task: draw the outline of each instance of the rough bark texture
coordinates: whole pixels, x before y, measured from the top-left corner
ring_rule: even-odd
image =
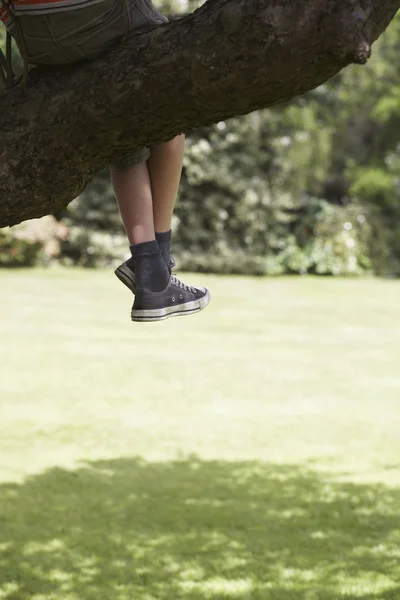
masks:
[[[27,87],[19,86],[0,99],[0,226],[11,225],[26,219],[41,216],[61,209],[80,193],[96,172],[126,150],[168,139],[181,132],[279,103],[314,88],[352,62],[364,62],[368,59],[371,45],[384,30],[400,7],[400,0],[209,0],[206,4],[189,16],[128,39],[110,53],[95,62],[49,72],[32,71]]]

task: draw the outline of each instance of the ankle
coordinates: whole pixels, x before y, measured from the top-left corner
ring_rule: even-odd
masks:
[[[163,232],[156,232],[155,237],[157,241],[162,255],[165,263],[168,267],[170,261],[171,249],[172,233],[171,228],[169,231]]]
[[[136,284],[138,288],[147,289],[153,292],[158,292],[164,290],[168,284],[170,275],[156,240],[150,241],[131,246],[131,251],[135,266]]]

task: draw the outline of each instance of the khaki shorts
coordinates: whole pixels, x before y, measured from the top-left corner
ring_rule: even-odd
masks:
[[[86,60],[92,60],[108,50],[130,31],[150,29],[169,20],[153,7],[151,0],[104,0],[87,7],[47,14],[23,15],[17,16],[24,34],[29,64],[59,65],[76,63]],[[125,155],[110,167],[114,169],[125,169],[147,160],[151,154],[149,148],[142,148],[130,155]],[[15,35],[17,43],[21,49],[20,41]]]

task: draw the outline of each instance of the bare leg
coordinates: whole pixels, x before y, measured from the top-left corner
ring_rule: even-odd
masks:
[[[120,212],[130,244],[134,245],[154,240],[155,236],[153,210],[152,190],[147,163],[143,162],[133,167],[123,170],[111,170],[111,178]]]
[[[185,138],[184,133],[169,141],[152,146],[151,151],[151,155],[147,162],[150,177],[153,201],[154,227],[155,231],[159,233],[166,232],[171,229],[171,224],[175,203],[181,176],[184,152]]]
[[[170,248],[170,236],[171,222],[178,188],[181,176],[185,137],[181,135],[168,142],[153,146],[149,160],[125,171],[112,170],[111,175],[115,193],[124,225],[132,248],[132,258],[121,265],[115,272],[118,277],[135,295],[131,316],[132,320],[141,322],[162,320],[177,315],[190,315],[204,309],[210,301],[210,293],[204,288],[187,287],[170,274],[167,252]]]

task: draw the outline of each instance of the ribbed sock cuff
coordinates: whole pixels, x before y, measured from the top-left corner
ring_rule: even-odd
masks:
[[[131,253],[134,258],[140,256],[150,256],[159,253],[159,246],[157,240],[153,240],[151,241],[142,243],[130,246]]]
[[[155,233],[156,239],[157,240],[159,244],[170,243],[172,238],[172,230],[170,230],[166,232],[157,232]]]
[[[157,240],[155,240],[131,246],[132,255],[135,265],[136,284],[138,288],[143,288],[155,292],[159,292],[165,289],[168,284],[170,275],[159,247]]]
[[[169,267],[171,249],[172,231],[170,230],[166,232],[155,232],[156,240],[159,245],[160,250],[166,265]]]

